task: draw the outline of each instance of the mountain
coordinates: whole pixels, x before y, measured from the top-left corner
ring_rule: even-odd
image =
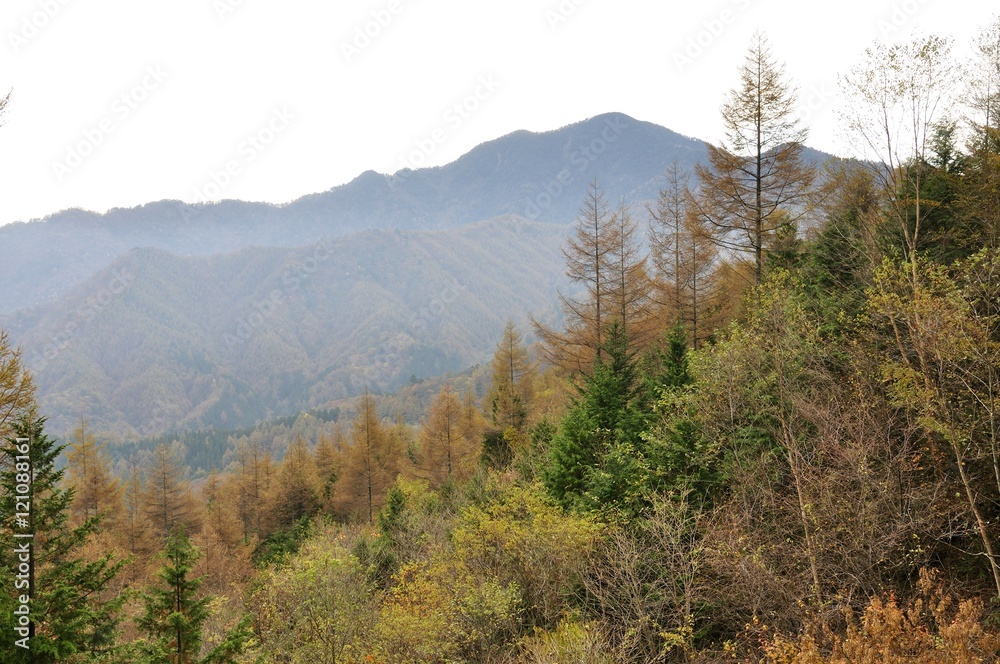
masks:
[[[564,276],[560,247],[568,228],[511,216],[437,231],[371,230],[296,248],[250,248],[210,257],[178,256],[156,248],[133,249],[56,301],[9,317],[1,323],[23,347],[29,365],[35,370],[41,405],[55,431],[66,432],[85,414],[97,429],[128,438],[191,428],[234,428],[346,398],[366,389],[391,390],[409,381],[463,368],[488,359],[509,315],[523,320],[528,312],[549,309]]]
[[[612,205],[623,199],[637,208],[655,198],[671,161],[689,170],[707,154],[704,143],[622,114],[606,114],[550,132],[519,131],[479,146],[449,165],[383,175],[366,171],[350,183],[279,206],[235,201],[193,206],[171,200],[97,214],[71,209],[43,220],[0,226],[0,261],[4,266],[0,303],[0,324],[20,343],[36,376],[41,404],[55,432],[64,432],[85,415],[100,429],[131,438],[199,428],[232,429],[356,396],[362,389],[391,390],[409,381],[465,368],[488,359],[508,317],[523,320],[529,312],[554,316],[556,288],[564,282],[561,246],[589,185],[595,177]],[[807,150],[806,157],[818,161],[826,156]]]
[[[704,143],[615,112],[541,134],[522,130],[478,146],[454,162],[442,167],[401,171],[391,176],[368,171],[347,184],[279,206],[235,201],[193,206],[177,201],[162,201],[128,209],[115,209],[103,214],[70,209],[39,221],[0,225],[0,264],[4,265],[4,288],[0,289],[0,315],[56,300],[130,250],[147,246],[186,256],[209,256],[254,246],[293,247],[340,237],[365,229],[442,229],[512,214],[535,220],[563,224],[573,220],[589,181],[596,177],[613,203],[622,198],[634,202],[654,199],[666,167],[675,160],[688,169],[705,156]]]

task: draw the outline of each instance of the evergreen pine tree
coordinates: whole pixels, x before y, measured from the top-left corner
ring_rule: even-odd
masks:
[[[564,506],[588,509],[607,503],[618,503],[629,479],[620,476],[611,478],[606,475],[606,466],[612,455],[622,453],[622,445],[633,449],[641,444],[640,435],[646,425],[645,400],[634,357],[628,350],[627,339],[620,325],[615,323],[608,329],[602,355],[595,361],[593,373],[585,378],[585,382],[553,441],[548,465],[543,472],[543,480],[549,490]]]
[[[202,579],[190,577],[192,569],[199,556],[181,527],[176,527],[168,537],[164,553],[166,563],[158,575],[164,586],[150,589],[145,596],[145,612],[137,621],[138,628],[151,638],[147,650],[151,661],[167,661],[177,664],[187,664],[198,661],[203,626],[209,614],[207,597],[196,598]]]
[[[26,471],[26,463],[13,440],[27,437],[32,478],[27,529],[6,517],[0,524],[0,585],[8,589],[15,588],[15,579],[11,577],[21,561],[14,547],[28,540],[31,544],[30,564],[33,570],[29,589],[17,590],[18,594],[31,594],[30,650],[13,647],[17,639],[13,599],[10,593],[0,593],[0,634],[5,652],[4,663],[32,662],[36,664],[67,661],[87,661],[113,652],[122,597],[108,597],[107,588],[124,564],[108,554],[96,560],[85,560],[78,553],[86,541],[100,526],[101,518],[95,515],[74,528],[69,525],[70,510],[74,497],[74,490],[62,488],[64,471],[56,468],[56,460],[66,447],[43,434],[44,419],[30,412],[13,424],[13,435],[0,452],[0,514],[11,515],[23,511],[14,489]],[[32,538],[14,538],[15,533],[34,533]]]

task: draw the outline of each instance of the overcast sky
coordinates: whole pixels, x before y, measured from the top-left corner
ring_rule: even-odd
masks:
[[[605,112],[619,111],[700,139],[718,141],[722,132],[718,109],[756,29],[764,29],[800,93],[812,146],[843,155],[851,150],[837,129],[837,76],[862,60],[864,50],[875,40],[907,40],[914,31],[954,36],[958,53],[967,52],[974,35],[992,20],[994,3],[981,0],[840,0],[834,3],[785,0],[710,0],[704,3],[663,0],[219,0],[4,0],[0,25],[0,90],[14,89],[0,134],[0,179],[4,184],[0,223],[41,217],[72,206],[98,211],[168,198],[191,202],[229,198],[280,203],[344,183],[368,169],[390,174],[403,167],[445,165],[480,143],[520,129],[547,131]]]

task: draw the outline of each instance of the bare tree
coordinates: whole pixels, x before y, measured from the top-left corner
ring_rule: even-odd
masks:
[[[795,111],[796,95],[786,82],[784,69],[773,57],[766,37],[758,32],[752,39],[745,63],[740,67],[740,85],[730,93],[721,110],[727,136],[719,148],[708,144],[709,166],[696,165],[696,173],[701,183],[698,212],[717,229],[717,244],[731,250],[753,255],[755,283],[760,283],[763,267],[763,254],[770,238],[783,223],[794,223],[805,213],[807,196],[815,177],[815,168],[803,161],[801,153],[807,131],[798,127]]]

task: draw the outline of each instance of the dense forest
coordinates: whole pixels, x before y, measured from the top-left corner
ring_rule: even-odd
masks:
[[[608,200],[598,180],[592,184],[563,252],[572,290],[560,296],[564,325],[507,326],[489,368],[489,390],[479,399],[472,380],[441,384],[416,428],[366,393],[351,406],[228,438],[222,469],[192,481],[182,445],[165,440],[127,464],[112,464],[110,450],[82,422],[64,444],[45,436],[30,374],[7,336],[0,336],[0,435],[29,438],[33,470],[34,581],[32,653],[6,647],[18,638],[14,512],[21,451],[4,446],[0,506],[0,624],[6,662],[455,662],[564,663],[759,661],[776,663],[993,662],[1000,656],[1000,151],[1000,24],[999,20],[984,30],[970,62],[955,61],[950,41],[935,36],[873,49],[842,81],[845,127],[865,159],[815,165],[802,157],[807,131],[797,120],[794,89],[762,34],[755,37],[722,110],[727,135],[692,172],[672,167],[659,197],[644,209]]]

